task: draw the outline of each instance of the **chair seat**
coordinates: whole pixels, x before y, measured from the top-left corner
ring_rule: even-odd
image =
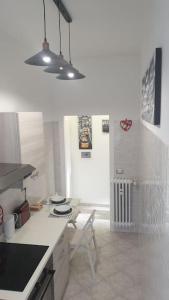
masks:
[[[72,240],[70,242],[70,247],[73,248],[78,245],[80,244],[81,246],[85,246],[86,242],[89,243],[92,239],[93,236],[91,231],[90,230],[85,233],[85,239],[83,238],[84,234],[82,230],[79,230],[77,229],[74,234]]]

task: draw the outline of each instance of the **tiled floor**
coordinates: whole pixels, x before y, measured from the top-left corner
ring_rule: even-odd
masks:
[[[99,252],[99,259],[96,276],[95,280],[92,280],[91,274],[86,255],[84,252],[79,252],[72,261],[70,271],[70,278],[67,289],[65,293],[64,300],[140,300],[139,293],[140,295],[140,283],[141,279],[139,273],[138,237],[136,234],[120,233],[111,233],[109,229],[109,220],[96,219],[94,226],[96,231],[96,235]]]

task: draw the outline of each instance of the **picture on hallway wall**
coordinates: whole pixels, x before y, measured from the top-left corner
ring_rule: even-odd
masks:
[[[151,61],[149,68],[148,68],[144,77],[142,81],[142,108],[141,115],[142,119],[154,125],[160,125],[161,105],[161,84],[162,62],[162,48],[156,48],[155,53]]]
[[[102,132],[107,133],[109,133],[109,120],[102,120]]]
[[[86,116],[79,116],[78,122],[79,136],[79,149],[92,149],[92,120],[91,116],[84,115]]]
[[[91,152],[81,152],[81,158],[91,158]]]

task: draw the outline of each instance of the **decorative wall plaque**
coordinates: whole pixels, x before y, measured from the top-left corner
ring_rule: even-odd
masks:
[[[154,55],[150,63],[150,65],[146,72],[146,73],[142,81],[142,108],[141,115],[142,119],[154,125],[160,125],[161,103],[161,84],[162,62],[162,48],[156,48],[155,54]]]
[[[92,149],[92,120],[91,116],[83,116],[79,117],[79,149]]]

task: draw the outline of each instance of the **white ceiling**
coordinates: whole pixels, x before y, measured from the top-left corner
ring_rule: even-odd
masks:
[[[72,29],[72,49],[73,57],[81,57],[106,56],[116,54],[135,54],[140,51],[141,35],[142,7],[142,0],[63,0],[73,18]],[[12,42],[16,41],[27,49],[26,53],[32,54],[39,49],[43,37],[42,26],[42,0],[1,0],[0,19],[0,34],[5,36],[7,40],[7,34]],[[56,7],[52,0],[46,0],[48,31],[48,39],[51,45],[51,48],[58,49],[58,28],[57,23],[58,17]],[[63,44],[63,52],[67,55],[67,37],[68,29],[67,24],[62,20]]]
[[[140,59],[139,55],[141,42],[141,31],[143,20],[142,8],[143,2],[149,0],[63,0],[71,14],[73,19],[72,28],[72,56],[74,65],[83,73],[86,75],[86,79],[82,80],[67,82],[56,80],[55,75],[46,74],[42,68],[33,67],[24,64],[24,60],[36,53],[41,49],[41,44],[43,40],[43,13],[42,0],[0,0],[0,111],[42,111],[51,118],[55,118],[56,114],[60,116],[60,113],[67,114],[94,112],[101,114],[113,111],[116,117],[125,116],[136,116],[139,105],[139,75]],[[46,0],[47,18],[47,33],[51,50],[58,51],[58,16],[56,7],[52,0]],[[63,52],[67,59],[68,33],[68,26],[62,18],[63,46]]]

